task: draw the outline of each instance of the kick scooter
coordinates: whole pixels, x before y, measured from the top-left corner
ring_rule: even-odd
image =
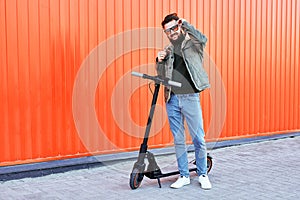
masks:
[[[145,176],[151,179],[157,179],[159,187],[161,188],[160,178],[166,177],[174,175],[179,174],[179,171],[176,171],[167,173],[163,173],[159,167],[155,159],[154,154],[147,150],[148,146],[147,144],[150,130],[154,113],[157,100],[159,91],[160,85],[170,86],[181,87],[181,83],[165,79],[158,76],[152,76],[136,72],[132,72],[132,75],[147,79],[154,81],[155,85],[155,89],[153,95],[150,111],[145,132],[143,141],[140,147],[138,158],[133,167],[130,177],[129,186],[130,184],[131,189],[137,189],[140,185],[144,177]],[[207,172],[208,174],[212,167],[212,157],[207,153]],[[147,170],[146,170],[145,158],[148,158],[148,163]],[[189,169],[190,172],[197,170],[196,166],[195,168]],[[196,164],[195,160],[192,164]]]

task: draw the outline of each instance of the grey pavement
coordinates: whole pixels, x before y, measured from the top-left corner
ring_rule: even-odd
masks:
[[[219,199],[217,200],[226,199],[273,199],[300,199],[300,137],[294,137],[240,145],[216,149],[209,151],[213,158],[213,167],[209,175],[211,181],[213,186],[212,190],[202,190],[197,180],[197,177],[193,171],[191,174],[191,184],[180,189],[172,189],[168,186],[177,179],[177,175],[161,179],[162,184],[162,188],[159,188],[156,180],[152,180],[145,177],[140,187],[135,190],[131,190],[129,186],[129,176],[135,161],[134,159],[105,163],[105,165],[100,167],[88,169],[76,170],[63,173],[54,174],[42,177],[30,178],[0,182],[0,199],[50,199],[136,199]],[[158,156],[156,158],[163,172],[167,172],[171,170],[176,170],[176,162],[174,154],[170,155]],[[193,158],[193,153],[189,153],[190,160]]]

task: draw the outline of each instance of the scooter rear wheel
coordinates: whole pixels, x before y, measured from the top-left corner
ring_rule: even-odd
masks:
[[[144,173],[141,173],[139,169],[138,168],[134,168],[132,171],[132,173],[130,175],[130,180],[129,184],[132,190],[133,189],[137,189],[140,185],[143,179],[144,175]]]
[[[212,168],[213,162],[212,161],[212,157],[208,156],[207,157],[207,173],[209,173]]]
[[[207,174],[211,171],[213,163],[212,161],[212,157],[209,155],[207,155]],[[190,163],[194,163],[192,164],[196,165],[196,159],[195,159]]]

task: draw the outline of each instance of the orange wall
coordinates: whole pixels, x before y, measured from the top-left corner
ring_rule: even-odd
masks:
[[[131,70],[154,74],[154,59],[157,52],[167,42],[159,24],[167,13],[175,12],[192,23],[208,37],[205,65],[211,79],[212,87],[201,95],[201,99],[208,141],[213,141],[270,134],[299,131],[300,127],[300,73],[299,69],[300,61],[300,0],[230,0],[226,1],[212,0],[173,0],[167,1],[123,0],[0,0],[0,153],[0,166],[97,154],[136,150],[141,142],[151,99],[151,95],[146,81],[130,76]],[[151,147],[162,147],[172,144],[172,137],[169,131],[161,92],[150,140]]]

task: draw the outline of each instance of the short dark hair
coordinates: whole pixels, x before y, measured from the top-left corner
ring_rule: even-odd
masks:
[[[170,14],[166,16],[165,17],[163,21],[162,20],[161,24],[164,29],[164,25],[173,20],[177,20],[175,21],[179,20],[179,16],[178,18],[177,13],[174,13]]]

